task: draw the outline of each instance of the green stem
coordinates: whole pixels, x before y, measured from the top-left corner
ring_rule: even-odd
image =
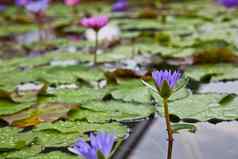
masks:
[[[78,12],[77,14],[77,8],[74,6],[72,6],[71,9],[72,18],[73,18],[72,22],[75,23],[76,23],[77,17]]]
[[[172,159],[172,155],[173,141],[173,131],[170,123],[170,119],[168,107],[168,98],[164,98],[163,100],[164,106],[164,112],[166,121],[166,125],[168,134],[168,148],[167,159]]]
[[[43,24],[39,23],[38,22],[38,27],[39,37],[39,41],[42,42],[44,41],[44,38],[42,34],[43,34],[44,30]]]
[[[96,35],[95,44],[94,57],[94,63],[96,66],[97,62],[97,57],[98,43],[98,31],[96,31]]]

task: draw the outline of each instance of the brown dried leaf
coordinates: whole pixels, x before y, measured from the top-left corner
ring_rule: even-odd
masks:
[[[68,113],[70,110],[79,108],[79,105],[73,104],[53,103],[49,103],[45,104],[41,104],[23,111],[16,113],[14,113],[16,114],[0,117],[11,125],[18,127],[24,128],[25,127],[34,126],[40,123],[45,122],[52,122],[57,120],[61,118],[67,118]]]

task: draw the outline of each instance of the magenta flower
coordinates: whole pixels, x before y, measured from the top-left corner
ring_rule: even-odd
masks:
[[[83,25],[85,27],[93,29],[96,31],[98,31],[107,24],[109,20],[107,16],[95,16],[93,17],[88,18],[84,18],[80,21],[81,25]]]
[[[106,25],[109,21],[108,17],[106,16],[95,16],[93,17],[87,18],[83,18],[80,22],[82,26],[93,29],[96,33],[95,45],[94,54],[94,64],[97,64],[97,58],[98,42],[98,33],[100,29]]]
[[[95,135],[94,134],[90,134],[90,143],[87,143],[81,139],[76,142],[69,150],[70,151],[85,158],[86,159],[98,159],[97,156],[97,151],[100,151],[105,157],[109,157],[113,147],[113,145],[115,141],[115,137],[109,134],[105,133],[99,133]]]
[[[27,5],[30,1],[28,0],[15,0],[15,4],[18,6],[23,6]]]
[[[120,12],[125,11],[128,9],[128,1],[126,0],[117,0],[117,2],[113,4],[112,9],[112,11],[116,12]]]
[[[80,2],[80,0],[64,0],[65,5],[70,6],[74,6],[79,4]]]
[[[175,86],[177,82],[181,77],[181,73],[177,71],[172,72],[169,70],[170,71],[164,70],[166,71],[154,71],[152,72],[152,76],[157,86],[157,87],[161,88],[164,82],[166,81],[168,84],[171,90],[172,89],[175,87]]]
[[[224,6],[224,7],[229,8],[234,8],[238,7],[238,0],[217,0],[217,3]]]
[[[32,0],[27,4],[25,5],[27,10],[30,12],[35,13],[39,13],[45,11],[48,7],[49,0]]]

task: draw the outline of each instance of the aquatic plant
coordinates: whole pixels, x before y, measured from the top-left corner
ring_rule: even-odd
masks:
[[[45,15],[44,11],[48,8],[49,2],[49,0],[42,0],[32,1],[32,0],[26,4],[25,7],[34,17],[34,19],[36,23],[38,26],[40,35],[39,37],[40,41],[44,39],[43,38],[41,32],[43,30],[44,26],[44,21]]]
[[[75,17],[77,15],[77,11],[76,7],[80,2],[80,0],[64,0],[65,5],[66,5],[72,8],[72,15]]]
[[[169,98],[172,92],[172,91],[176,85],[177,81],[181,78],[181,73],[177,71],[172,72],[172,71],[169,70],[168,72],[167,70],[163,71],[164,70],[158,71],[157,70],[152,72],[152,76],[155,82],[157,89],[158,90],[161,97],[164,98]]]
[[[81,25],[87,28],[89,28],[93,29],[96,33],[95,43],[94,58],[94,64],[98,63],[97,62],[97,58],[98,42],[98,33],[102,27],[103,29],[103,27],[108,24],[109,20],[107,16],[92,16],[94,17],[84,18],[80,21]]]
[[[217,0],[217,3],[224,6],[224,7],[229,8],[234,8],[238,7],[238,0]]]
[[[126,0],[118,0],[113,4],[112,9],[112,11],[115,12],[119,12],[126,11],[128,8],[128,1]]]
[[[0,12],[5,11],[6,7],[5,5],[0,5]]]
[[[47,0],[39,0],[35,1],[31,0],[30,2],[25,5],[26,9],[30,12],[34,14],[40,14],[45,11],[48,7],[48,5],[49,1]]]
[[[90,139],[89,143],[86,142],[81,139],[78,140],[73,146],[69,148],[69,152],[70,151],[85,158],[86,159],[101,159],[101,157],[105,158],[105,159],[109,157],[111,153],[113,146],[113,145],[115,141],[115,137],[113,135],[106,133],[101,133],[103,132],[99,133],[98,132],[95,136],[92,132],[90,135]]]
[[[15,0],[15,4],[18,6],[23,6],[27,5],[30,1],[28,0]]]
[[[64,3],[68,6],[74,6],[79,4],[80,2],[80,0],[64,0]]]
[[[173,136],[173,131],[170,123],[170,119],[168,105],[168,99],[171,95],[177,83],[177,82],[181,77],[181,73],[177,71],[171,72],[173,71],[168,70],[162,71],[164,70],[158,71],[157,70],[152,72],[152,77],[155,83],[155,84],[160,96],[163,98],[164,112],[166,123],[168,135],[168,143],[169,141],[168,148],[168,153],[167,157],[168,159],[172,159],[172,154]]]

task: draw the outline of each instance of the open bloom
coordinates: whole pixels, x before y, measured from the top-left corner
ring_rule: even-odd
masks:
[[[5,10],[6,8],[6,6],[2,5],[0,5],[0,12]]]
[[[225,6],[227,8],[233,8],[238,7],[238,0],[217,0],[217,2],[221,5]]]
[[[26,4],[30,1],[28,0],[15,0],[15,4],[18,6],[23,6],[28,5]]]
[[[26,5],[26,9],[30,12],[34,13],[38,13],[42,12],[48,8],[48,6],[49,0],[32,0],[27,4]]]
[[[117,12],[126,11],[128,8],[128,1],[126,0],[117,0],[117,2],[113,4],[112,9],[112,11]]]
[[[107,24],[109,20],[107,16],[95,16],[93,17],[88,18],[84,18],[80,21],[81,25],[83,25],[85,27],[93,29],[96,31],[98,31]]]
[[[97,151],[100,151],[105,157],[109,157],[110,154],[112,150],[114,142],[115,142],[115,137],[112,135],[105,133],[99,133],[95,135],[94,134],[90,134],[90,142],[89,144],[82,140],[81,139],[76,142],[71,148],[69,148],[70,151],[85,158],[86,159],[98,159],[97,156]]]
[[[157,88],[159,92],[162,97],[169,97],[171,94],[171,90],[175,88],[177,82],[181,77],[181,73],[177,71],[171,72],[173,71],[169,71],[165,70],[158,71],[157,70],[152,72],[152,76],[155,82]]]
[[[80,2],[80,0],[64,0],[64,3],[68,6],[74,6],[79,4]]]

